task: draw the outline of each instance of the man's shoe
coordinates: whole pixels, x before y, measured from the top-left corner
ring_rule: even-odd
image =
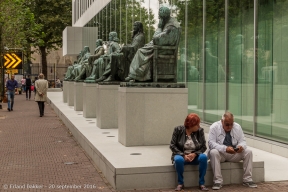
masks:
[[[8,111],[10,111],[10,108],[7,108]]]
[[[248,181],[250,182],[243,182],[243,185],[246,186],[250,187],[251,188],[257,188],[257,185],[252,181]]]
[[[219,183],[214,183],[212,187],[213,190],[218,190],[222,188],[222,185]]]
[[[13,108],[11,108],[11,111],[13,111]]]

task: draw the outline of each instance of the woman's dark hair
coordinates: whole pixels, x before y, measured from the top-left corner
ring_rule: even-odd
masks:
[[[187,128],[192,127],[196,125],[199,125],[200,123],[200,119],[198,115],[194,113],[190,113],[186,118],[184,124],[185,127]]]

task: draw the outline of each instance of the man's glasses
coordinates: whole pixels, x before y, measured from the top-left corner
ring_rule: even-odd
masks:
[[[225,123],[225,126],[233,126],[234,123],[228,124],[230,123]]]

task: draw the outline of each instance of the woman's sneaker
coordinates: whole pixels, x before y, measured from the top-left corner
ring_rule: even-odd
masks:
[[[257,188],[257,185],[252,181],[248,182],[243,182],[243,185],[246,186],[250,187],[251,188]]]
[[[222,188],[222,185],[219,183],[214,183],[212,187],[213,190],[218,190]]]

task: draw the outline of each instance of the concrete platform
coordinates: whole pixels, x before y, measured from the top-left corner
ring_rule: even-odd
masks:
[[[97,122],[96,118],[84,118],[81,112],[74,111],[73,108],[62,102],[62,93],[54,92],[48,93],[49,102],[57,114],[69,129],[83,148],[93,160],[112,186],[117,190],[134,189],[165,188],[174,188],[176,185],[176,176],[174,168],[170,162],[171,152],[168,145],[150,146],[144,146],[126,147],[118,142],[118,129],[101,129],[95,126]],[[273,181],[273,177],[282,180],[288,180],[288,175],[282,173],[287,173],[287,159],[264,151],[249,147],[253,152],[254,163],[253,178],[255,182],[264,181]],[[225,180],[224,184],[235,183],[242,183],[241,178],[242,172],[241,163],[224,163],[222,166],[222,172]],[[197,166],[185,166],[185,184],[187,187],[197,185],[198,179],[198,175]],[[209,164],[206,176],[206,185],[212,185],[212,171]],[[265,178],[263,167],[265,166]],[[282,169],[278,169],[281,165]],[[272,167],[267,167],[268,164]],[[264,161],[265,165],[261,162]]]
[[[74,81],[68,81],[68,87],[67,100],[68,106],[74,106]]]
[[[74,82],[74,110],[77,111],[83,111],[83,82]]]
[[[94,83],[83,83],[83,117],[88,118],[96,118],[96,104],[97,98],[98,84]]]

